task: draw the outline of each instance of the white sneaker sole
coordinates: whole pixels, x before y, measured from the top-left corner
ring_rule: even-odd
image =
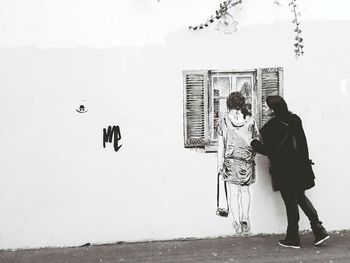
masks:
[[[279,245],[283,247],[286,247],[298,249],[301,247],[299,246],[287,245],[281,244],[283,243],[278,242]]]
[[[328,236],[327,236],[321,240],[315,243],[315,246],[322,244],[323,242],[330,238],[329,234]]]

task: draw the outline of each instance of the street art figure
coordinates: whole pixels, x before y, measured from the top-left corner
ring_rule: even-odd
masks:
[[[184,84],[184,147],[198,149],[202,153],[208,153],[217,152],[217,165],[218,171],[215,175],[217,180],[217,204],[216,215],[225,217],[232,213],[234,230],[239,234],[245,234],[250,233],[250,224],[249,215],[251,204],[251,185],[255,180],[255,165],[254,161],[255,153],[250,144],[252,140],[259,137],[258,127],[262,127],[269,119],[268,109],[265,102],[267,97],[271,95],[283,94],[283,67],[275,67],[271,68],[262,68],[238,70],[183,70]],[[228,189],[227,203],[220,205],[220,195],[223,202],[219,187],[221,179],[224,179],[225,198]]]
[[[218,171],[222,176],[224,180],[228,183],[230,191],[229,200],[229,205],[233,220],[233,226],[237,234],[246,234],[250,232],[249,210],[250,208],[250,185],[255,182],[255,163],[254,161],[255,153],[250,145],[251,141],[258,138],[259,134],[257,124],[255,120],[249,112],[250,106],[245,104],[245,97],[239,92],[232,92],[228,97],[226,101],[227,107],[229,111],[227,115],[221,119],[218,125],[218,148],[217,153],[218,167]]]

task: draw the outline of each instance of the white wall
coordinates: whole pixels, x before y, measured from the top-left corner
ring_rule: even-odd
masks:
[[[215,216],[216,196],[216,156],[183,148],[182,91],[182,69],[232,69],[282,65],[285,69],[285,96],[291,109],[302,117],[308,138],[311,157],[315,161],[316,187],[308,192],[327,228],[331,230],[350,228],[347,193],[350,183],[347,173],[347,150],[350,145],[346,135],[350,125],[349,89],[350,67],[349,63],[350,21],[304,21],[305,56],[295,61],[293,53],[293,28],[289,21],[261,24],[247,23],[234,35],[222,35],[212,29],[196,33],[189,32],[183,25],[176,30],[174,21],[155,30],[156,22],[143,27],[149,13],[152,18],[160,10],[182,10],[182,2],[173,5],[162,3],[163,7],[144,1],[117,2],[105,1],[102,9],[100,1],[64,1],[60,4],[38,1],[1,2],[0,53],[0,160],[0,248],[11,248],[80,245],[87,242],[98,243],[228,235],[234,233],[229,220]],[[251,214],[253,234],[284,232],[286,225],[285,212],[278,192],[272,192],[265,158],[258,156],[258,181],[252,186],[253,200]],[[115,153],[111,144],[102,148],[102,129],[110,125],[120,125],[122,149]],[[148,32],[158,31],[150,38],[136,30],[136,24]],[[78,114],[76,110],[83,102],[89,110],[86,114]],[[334,13],[343,18],[344,0]],[[131,22],[125,19],[126,5],[131,9]],[[306,217],[301,217],[301,229],[308,228]],[[92,21],[87,28],[84,23],[90,19],[101,23],[97,27]],[[112,26],[118,22],[125,28],[120,31]],[[112,11],[119,8],[124,7],[115,18]],[[242,11],[250,10],[256,6],[247,4]],[[202,14],[213,8],[201,6]],[[309,17],[323,16],[323,12],[317,12]],[[181,23],[192,20],[188,14]],[[113,22],[99,19],[108,16]],[[157,18],[166,22],[167,15]],[[58,15],[68,12],[64,19]],[[316,1],[304,1],[310,5]],[[171,15],[170,22],[177,16]],[[76,20],[78,10],[80,19]],[[101,32],[101,27],[108,28]]]

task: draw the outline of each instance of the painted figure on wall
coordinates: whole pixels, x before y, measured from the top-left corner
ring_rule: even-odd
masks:
[[[283,94],[283,68],[279,67],[265,68],[234,70],[189,70],[183,71],[184,83],[184,148],[190,148],[203,149],[205,153],[218,153],[217,165],[218,169],[217,178],[217,203],[216,216],[227,217],[231,212],[233,219],[233,226],[238,234],[245,234],[250,233],[249,211],[251,206],[251,186],[255,181],[255,165],[254,161],[255,153],[250,144],[252,140],[259,137],[258,127],[262,127],[270,118],[265,101],[268,96],[273,95]],[[221,188],[222,183],[225,189],[226,205],[220,204],[223,199]],[[230,197],[227,196],[227,188],[229,188]]]
[[[255,153],[250,145],[251,141],[259,137],[258,127],[256,122],[249,111],[251,104],[245,104],[245,98],[240,92],[236,91],[231,93],[226,100],[226,105],[229,113],[219,121],[217,130],[218,134],[217,165],[218,171],[222,176],[223,180],[227,182],[229,186],[229,206],[233,220],[233,226],[237,234],[246,233],[250,233],[250,227],[249,212],[251,199],[250,194],[250,185],[255,182],[255,163],[254,161]]]

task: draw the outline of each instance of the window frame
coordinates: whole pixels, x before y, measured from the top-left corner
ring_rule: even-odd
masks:
[[[233,81],[232,77],[235,76],[234,80],[236,81],[238,76],[243,77],[247,76],[252,77],[253,85],[253,91],[258,97],[257,88],[257,69],[244,69],[242,70],[227,70],[223,71],[219,70],[209,70],[208,73],[208,97],[207,95],[208,100],[207,104],[208,106],[207,110],[207,117],[205,121],[207,124],[205,128],[206,130],[205,144],[204,146],[205,152],[217,152],[217,147],[218,141],[215,137],[214,132],[215,134],[214,123],[214,92],[212,84],[213,82],[213,78],[222,75],[223,77],[230,76],[230,93],[233,92]],[[256,105],[254,113],[254,117],[258,111],[258,105]],[[258,98],[256,101],[258,102]]]

